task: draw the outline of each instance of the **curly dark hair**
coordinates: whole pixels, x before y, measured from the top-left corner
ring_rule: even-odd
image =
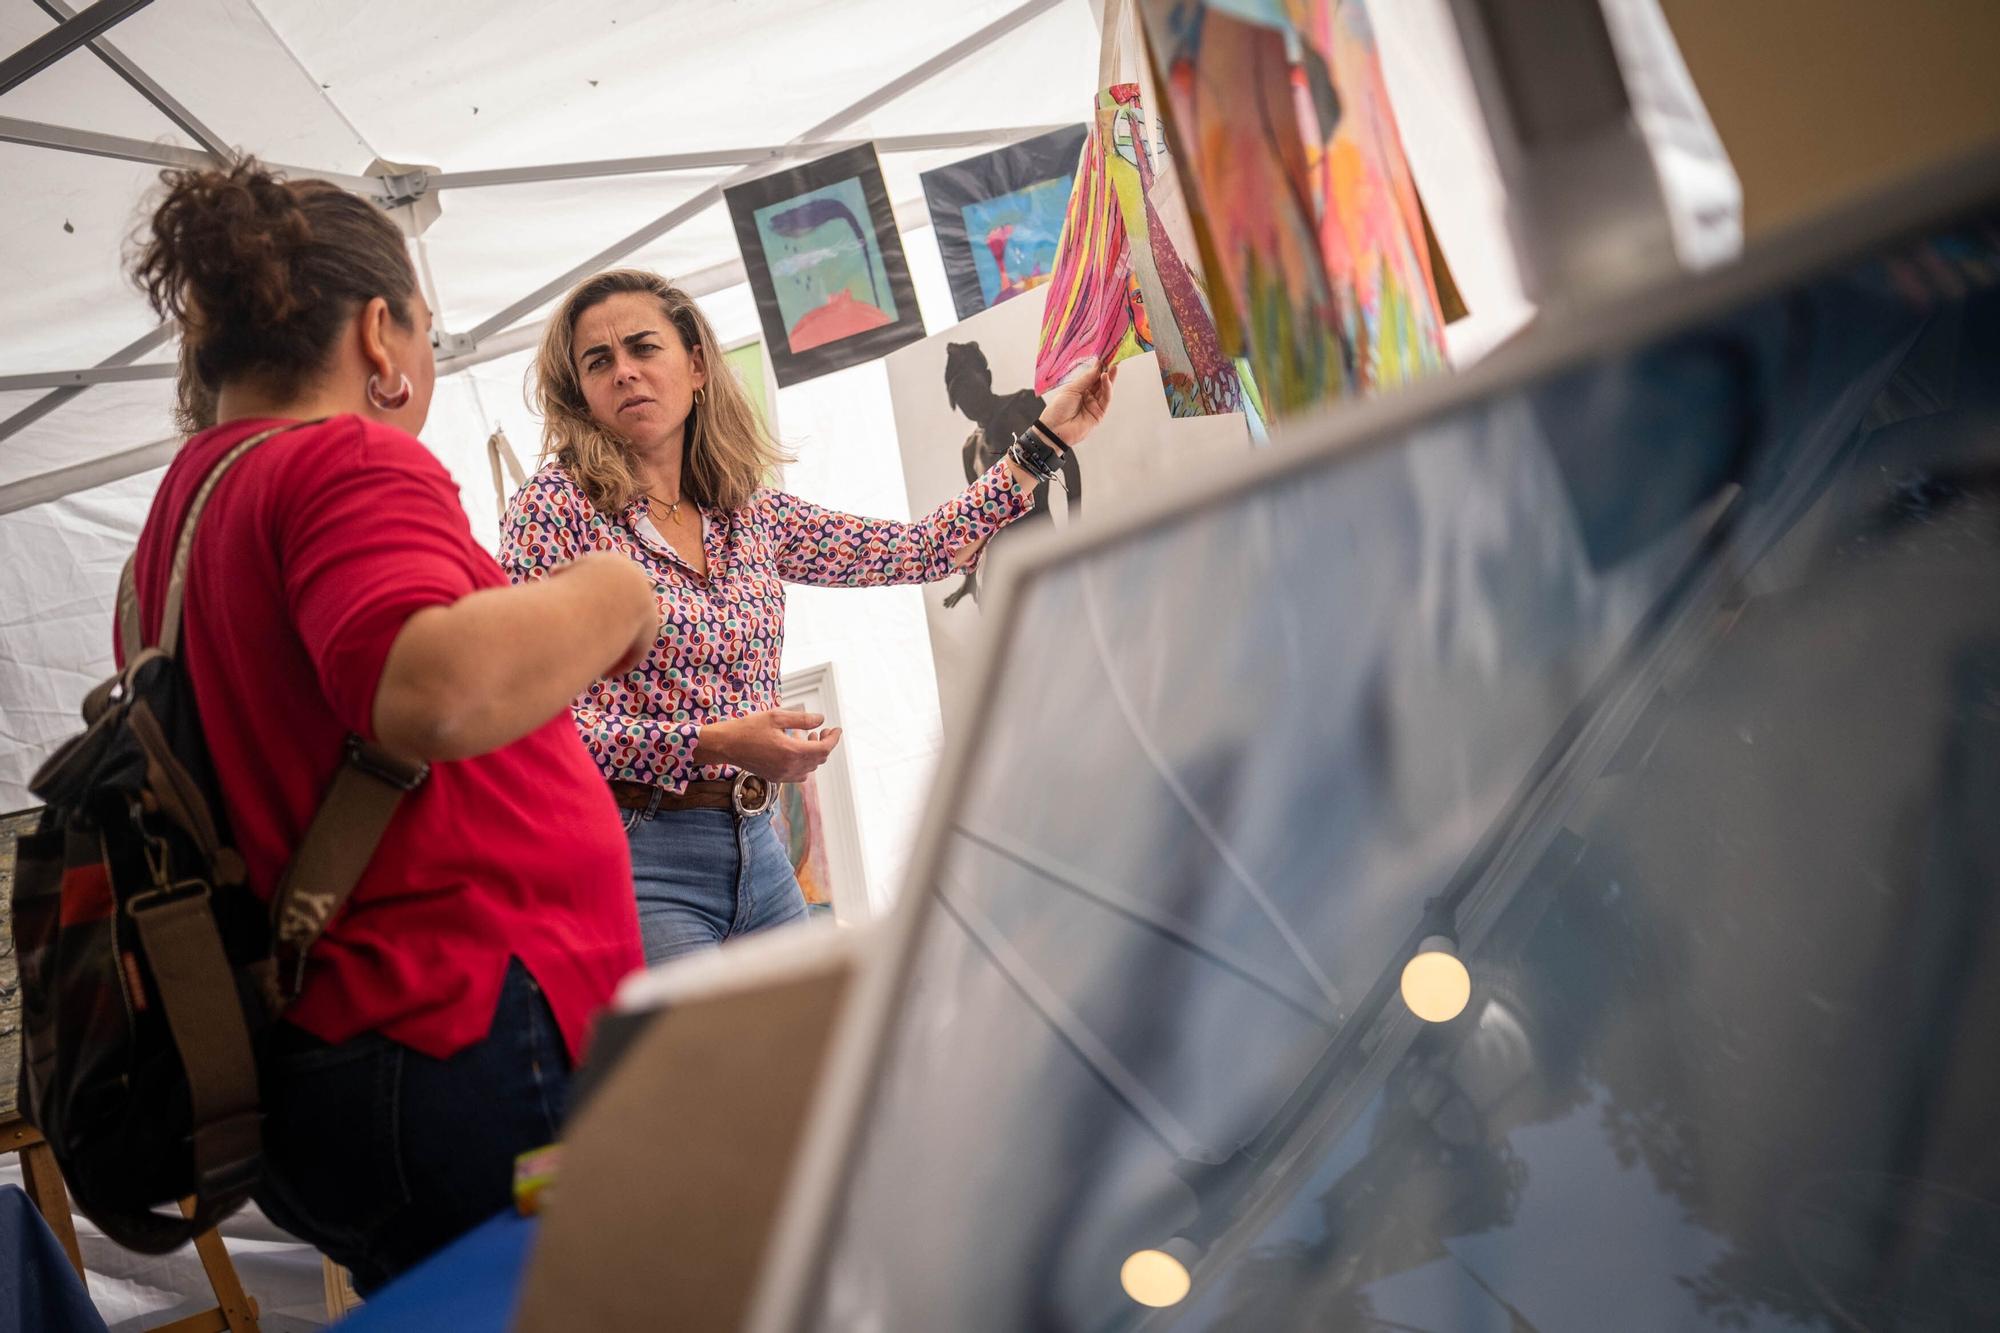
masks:
[[[415,275],[399,230],[375,205],[330,183],[311,179],[288,182],[248,158],[226,170],[206,168],[163,171],[164,195],[135,241],[130,270],[157,313],[181,327],[185,365],[210,394],[232,379],[254,379],[275,393],[296,392],[323,367],[338,331],[360,305],[381,295],[400,325],[411,327]]]

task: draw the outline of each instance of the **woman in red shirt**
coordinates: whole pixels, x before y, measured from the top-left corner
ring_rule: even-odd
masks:
[[[136,575],[144,627],[156,634],[181,517],[213,465],[239,441],[280,426],[221,479],[204,514],[187,575],[181,659],[191,679],[229,822],[255,888],[269,897],[355,733],[433,769],[403,801],[351,898],[308,954],[303,988],[261,1056],[266,1114],[260,1203],[272,1218],[349,1267],[364,1293],[510,1202],[514,1155],[553,1141],[590,1016],[640,960],[626,846],[614,805],[568,718],[567,701],[600,673],[638,660],[659,632],[649,578],[621,555],[586,556],[547,582],[516,589],[473,538],[449,474],[418,440],[435,380],[428,316],[399,232],[373,205],[321,181],[282,182],[250,163],[229,170],[170,172],[134,269],[160,315],[177,321],[218,423],[190,439],[168,468],[139,540]]]

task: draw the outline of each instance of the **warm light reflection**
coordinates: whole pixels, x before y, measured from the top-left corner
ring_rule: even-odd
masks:
[[[1450,939],[1440,936],[1433,936],[1426,939],[1404,969],[1401,978],[1401,993],[1409,1009],[1420,1018],[1433,1023],[1447,1022],[1462,1013],[1469,1001],[1471,989],[1469,972],[1458,956]]]
[[[1191,1287],[1191,1278],[1186,1266],[1176,1256],[1159,1249],[1145,1249],[1132,1254],[1121,1267],[1120,1280],[1127,1295],[1139,1304],[1155,1308],[1163,1308],[1177,1304],[1186,1297]]]

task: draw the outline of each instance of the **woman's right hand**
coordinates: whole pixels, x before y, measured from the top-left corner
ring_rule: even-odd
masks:
[[[840,727],[819,731],[826,719],[820,714],[780,708],[702,725],[692,759],[699,765],[726,765],[740,768],[774,783],[802,783],[826,760],[842,735]]]
[[[1045,395],[1041,420],[1067,448],[1074,448],[1101,423],[1109,407],[1118,367],[1096,362],[1087,362],[1074,369],[1068,377]]]

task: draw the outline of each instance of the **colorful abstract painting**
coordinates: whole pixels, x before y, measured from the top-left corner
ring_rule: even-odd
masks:
[[[1080,125],[1044,134],[992,152],[923,173],[921,178],[958,316],[963,319],[1049,281],[1078,163],[1089,130]]]
[[[779,386],[794,383],[878,357],[923,336],[924,329],[873,146],[864,145],[724,191]]]
[[[1099,95],[1096,118],[1071,197],[1040,337],[1035,388],[1045,392],[1091,360],[1113,363],[1147,351],[1156,352],[1170,412],[1178,417],[1241,411],[1243,391],[1199,285],[1178,253],[1148,198],[1157,146],[1149,136],[1137,84],[1119,84]]]
[[[1387,96],[1372,31],[1362,0],[1140,0],[1155,76],[1168,102],[1167,124],[1181,168],[1224,347],[1250,364],[1267,410],[1276,418],[1406,381],[1444,365],[1443,324],[1423,217]]]
[[[880,905],[870,899],[853,798],[852,778],[843,744],[804,783],[781,785],[773,811],[774,830],[786,853],[811,911],[852,926],[869,920]],[[779,686],[783,708],[822,714],[828,727],[840,727],[842,714],[830,662],[785,672]]]
[[[779,799],[773,811],[773,826],[781,845],[785,847],[809,908],[832,911],[832,880],[829,868],[824,817],[815,777],[808,777],[804,782],[783,784],[779,789]]]

